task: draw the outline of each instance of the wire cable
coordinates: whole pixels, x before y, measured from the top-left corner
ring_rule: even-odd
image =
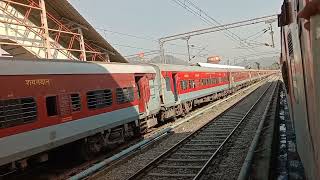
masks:
[[[189,0],[184,0],[183,2],[180,0],[173,0],[174,2],[190,12],[194,15],[200,17],[203,21],[209,25],[213,25],[215,26],[220,25],[222,24],[210,16],[203,10],[197,6]],[[247,45],[243,43],[241,37],[237,35],[231,31],[227,29],[225,29],[224,32],[225,36],[232,40],[234,42],[239,42],[241,46],[245,46],[247,51],[252,51],[250,52],[254,51]],[[197,12],[190,7],[191,6],[196,9],[199,12]],[[189,6],[185,3],[188,3],[190,6]]]

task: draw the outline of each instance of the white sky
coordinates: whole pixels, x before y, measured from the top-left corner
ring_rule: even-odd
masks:
[[[156,40],[161,37],[178,33],[209,27],[209,26],[197,17],[175,3],[174,0],[140,0],[136,1],[124,0],[111,1],[93,0],[69,0],[75,7],[94,27],[109,30],[104,32],[98,31],[124,56],[152,50],[158,50],[159,46]],[[273,25],[275,32],[275,37],[276,47],[274,48],[263,46],[253,46],[249,49],[240,48],[240,42],[234,42],[225,36],[222,32],[192,37],[189,43],[199,48],[191,50],[191,55],[195,55],[194,62],[205,62],[207,56],[213,55],[217,55],[222,57],[224,61],[230,58],[232,63],[234,58],[238,62],[243,60],[240,56],[254,58],[264,56],[275,56],[280,49],[279,34],[279,30],[275,21]],[[213,18],[224,24],[279,13],[282,1],[276,0],[249,0],[235,1],[199,0],[190,0],[197,6],[208,13]],[[244,39],[261,31],[269,26],[263,23],[262,24],[244,27],[232,30],[232,32]],[[170,45],[165,45],[166,52],[174,52],[176,57],[187,60],[187,54],[186,41],[179,40],[171,42],[180,46]],[[271,43],[271,37],[269,32],[252,39],[259,43]],[[128,34],[140,37],[139,38],[123,35]],[[201,51],[198,49],[205,49]]]

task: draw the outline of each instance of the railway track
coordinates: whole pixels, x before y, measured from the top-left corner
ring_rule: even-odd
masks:
[[[66,179],[72,176],[73,175],[78,173],[90,166],[90,164],[93,164],[100,161],[104,157],[108,157],[108,155],[104,155],[102,158],[100,157],[89,162],[81,163],[80,162],[76,165],[67,165],[66,169],[64,171],[63,169],[65,165],[60,165],[56,168],[51,169],[53,168],[51,166],[45,167],[42,166],[35,168],[37,170],[31,170],[27,172],[20,174],[15,175],[8,177],[4,177],[4,179],[34,179],[36,176],[36,179],[62,179]],[[126,147],[125,144],[124,147]],[[99,160],[96,159],[101,159]]]
[[[222,157],[218,157],[219,152],[222,150],[234,134],[242,125],[248,121],[254,112],[258,112],[260,114],[255,114],[255,120],[259,119],[264,114],[260,111],[264,112],[270,99],[274,93],[276,86],[275,82],[271,81],[250,94],[247,98],[245,98],[230,108],[225,112],[179,142],[147,165],[129,178],[129,180],[138,179],[200,179],[205,173],[208,167],[212,166],[212,162],[216,159]],[[240,164],[239,171],[241,166]]]
[[[121,158],[110,163],[108,159],[104,160],[103,162],[93,166],[71,177],[71,179],[81,179],[89,176],[91,180],[92,179],[97,179],[97,177],[105,175],[114,179],[125,179],[131,176],[134,172],[138,170],[145,165],[149,163],[148,161],[154,159],[159,154],[165,151],[174,144],[170,142],[177,142],[179,141],[192,132],[200,127],[210,119],[206,120],[203,116],[209,116],[204,114],[210,112],[215,116],[223,112],[219,110],[213,110],[214,106],[216,108],[218,107],[224,109],[223,106],[229,106],[235,103],[244,97],[243,94],[246,96],[263,84],[267,82],[269,78],[255,84],[240,90],[240,91],[226,98],[214,102],[204,106],[200,106],[195,110],[185,117],[172,122],[167,123],[150,133],[152,136],[161,134],[160,132],[166,129],[172,129],[171,132],[176,132],[176,128],[181,129],[177,131],[187,132],[191,132],[180,136],[177,134],[175,134],[179,136],[170,137],[170,140],[166,140],[159,142],[159,139],[152,143],[146,146],[154,145],[157,141],[161,144],[162,148],[165,147],[162,151],[154,146],[147,150],[143,146],[140,152],[140,150],[129,153],[126,158]],[[200,123],[196,126],[192,126],[195,128],[188,127],[189,122],[197,120]],[[126,175],[122,174],[121,171],[126,172]],[[153,148],[155,152],[150,152]],[[138,162],[138,166],[133,165]],[[126,161],[130,161],[128,165]],[[135,168],[130,168],[131,165]],[[154,153],[156,155],[151,155]],[[230,103],[230,105],[226,104]],[[144,152],[146,155],[144,156]],[[139,157],[141,158],[139,161]],[[103,167],[99,166],[102,165]]]

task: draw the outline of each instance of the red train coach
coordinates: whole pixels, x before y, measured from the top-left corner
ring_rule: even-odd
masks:
[[[127,137],[135,134],[139,128],[139,119],[147,117],[151,111],[158,111],[160,107],[160,99],[152,98],[153,105],[158,103],[158,107],[149,107],[151,96],[150,90],[155,93],[153,82],[156,75],[155,69],[150,66],[146,66],[119,64],[111,64],[64,61],[44,60],[31,61],[27,60],[13,60],[1,59],[0,74],[0,81],[2,85],[0,92],[0,167],[6,165],[13,169],[17,166],[24,167],[32,160],[38,160],[42,161],[48,158],[46,151],[71,142],[81,140],[81,147],[85,155],[93,154],[105,146],[121,142]]]
[[[210,68],[194,66],[172,65],[162,65],[155,65],[161,73],[161,82],[162,86],[161,91],[162,109],[160,118],[162,122],[166,119],[182,115],[182,116],[189,112],[193,107],[204,102],[209,102],[226,95],[250,83],[250,73],[248,70],[232,69]]]
[[[319,16],[320,12],[320,5],[319,0],[283,0],[283,4],[281,8],[281,13],[278,17],[281,37],[281,63],[284,82],[287,90],[289,102],[291,119],[293,120],[296,134],[297,148],[303,164],[307,179],[319,179],[320,175],[320,102],[320,81],[319,77],[320,69],[320,49],[320,30],[320,20]]]
[[[75,142],[80,145],[80,151],[84,158],[89,158],[105,147],[113,146],[125,141],[125,137],[131,137],[140,133],[164,120],[186,115],[194,106],[220,98],[271,74],[273,71],[258,71],[235,69],[220,69],[189,66],[145,64],[141,65],[106,63],[99,63],[56,60],[15,60],[1,59],[0,72],[0,81],[3,86],[0,90],[0,168],[25,168],[30,161],[44,161],[48,159],[48,151],[52,149],[66,144]]]

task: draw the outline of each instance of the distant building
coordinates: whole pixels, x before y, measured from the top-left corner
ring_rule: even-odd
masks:
[[[222,59],[218,56],[211,56],[207,58],[207,63],[215,64],[219,64],[219,63],[221,60]]]

